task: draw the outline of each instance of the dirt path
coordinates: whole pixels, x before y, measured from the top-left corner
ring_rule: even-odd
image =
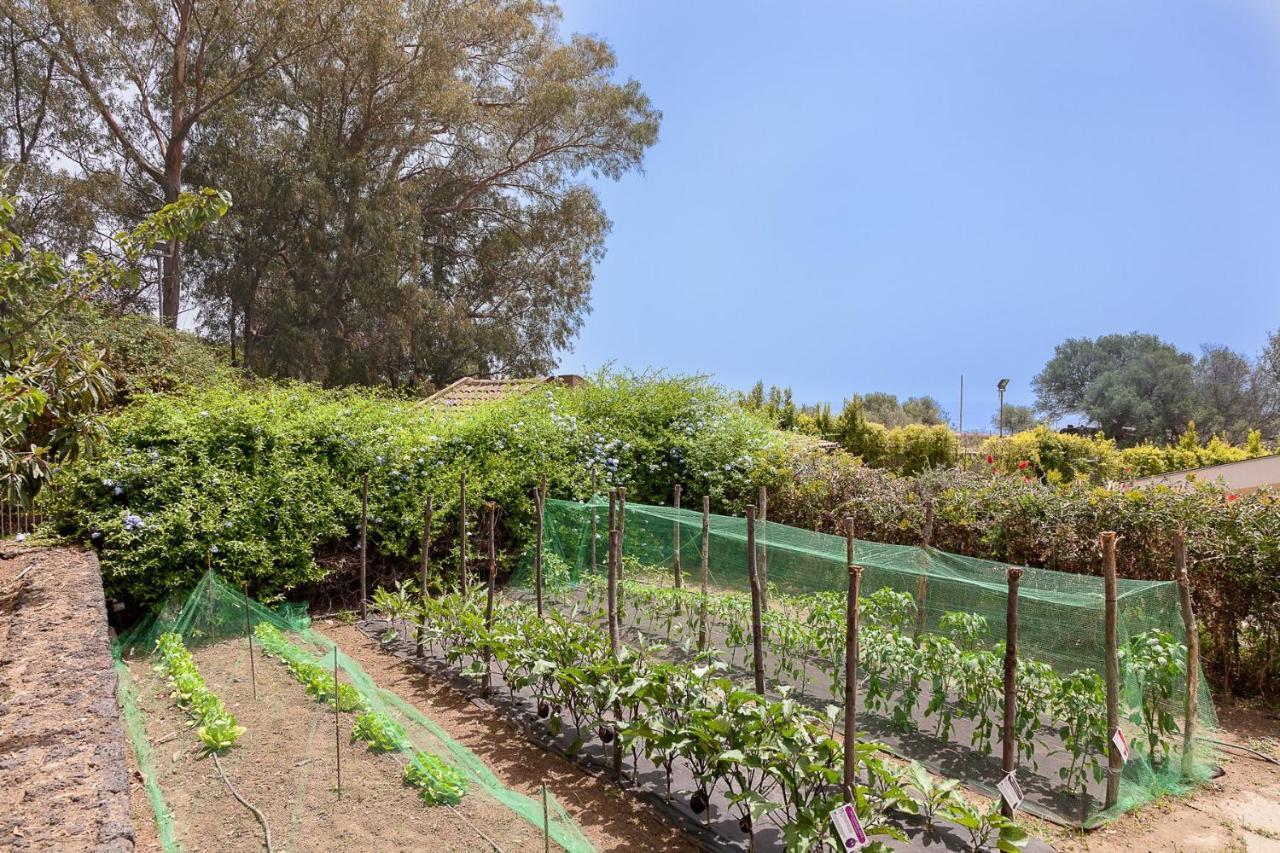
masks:
[[[339,644],[344,652],[357,661],[382,688],[392,690],[421,709],[451,736],[483,759],[504,784],[525,794],[536,795],[544,781],[598,851],[675,851],[696,849],[688,837],[667,825],[640,804],[611,785],[583,771],[579,767],[530,743],[526,737],[498,714],[475,705],[457,691],[379,651],[376,644],[352,627],[329,621],[318,621],[312,626]]]

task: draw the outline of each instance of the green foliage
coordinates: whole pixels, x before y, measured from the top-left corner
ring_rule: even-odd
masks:
[[[1084,413],[1106,433],[1127,444],[1144,440],[1169,441],[1194,414],[1193,358],[1153,335],[1133,333],[1107,335],[1094,339],[1070,339],[1059,345],[1051,359],[1034,379],[1038,408],[1054,419],[1075,412]]]
[[[219,752],[232,746],[245,731],[216,695],[209,690],[200,674],[190,653],[177,633],[167,632],[157,637],[156,650],[160,660],[157,668],[170,682],[174,688],[172,695],[177,705],[190,715],[196,728],[196,733],[207,752]]]
[[[415,753],[404,769],[403,776],[406,783],[418,789],[422,800],[429,805],[437,805],[444,804],[455,805],[460,802],[467,789],[466,781],[460,772],[446,764],[439,757],[424,751],[420,751]]]
[[[9,227],[16,213],[12,198],[0,197],[0,375],[0,492],[10,499],[28,502],[49,478],[58,462],[92,454],[103,436],[97,412],[114,398],[116,388],[100,343],[82,336],[83,324],[92,313],[88,302],[95,294],[136,289],[144,256],[159,241],[192,233],[225,214],[230,202],[224,194],[208,189],[181,197],[150,216],[131,231],[114,235],[111,257],[87,250],[74,265],[68,265],[61,254],[28,246]]]
[[[100,549],[108,595],[146,604],[193,586],[211,550],[215,569],[235,583],[248,582],[268,596],[324,577],[313,555],[324,550],[353,553],[358,537],[360,475],[370,474],[370,545],[381,554],[411,560],[420,552],[422,507],[428,494],[435,495],[434,529],[455,548],[458,476],[465,470],[472,493],[499,502],[510,533],[528,531],[533,509],[530,492],[545,471],[553,494],[586,495],[593,468],[603,484],[625,483],[638,501],[666,495],[675,480],[692,492],[710,493],[717,503],[750,490],[761,457],[780,455],[782,442],[763,422],[739,409],[726,395],[701,380],[609,374],[580,389],[553,388],[456,415],[434,413],[410,403],[368,393],[323,391],[305,385],[217,386],[147,397],[109,419],[110,441],[97,457],[68,464],[47,504],[58,532],[91,541]],[[451,559],[446,547],[436,547],[432,566],[447,570]]]
[[[358,715],[353,724],[351,740],[364,742],[372,752],[398,752],[408,748],[404,728],[385,715],[370,711]]]

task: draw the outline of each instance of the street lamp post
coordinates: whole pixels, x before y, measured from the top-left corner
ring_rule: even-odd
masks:
[[[1003,438],[1004,419],[1003,421],[1004,401],[1004,393],[1011,379],[1007,378],[999,380],[997,387],[999,395],[999,437]]]

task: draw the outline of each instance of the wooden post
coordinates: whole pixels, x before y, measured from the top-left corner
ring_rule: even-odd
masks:
[[[610,529],[609,534],[609,544],[607,560],[607,605],[609,640],[612,654],[617,657],[619,640],[618,636],[619,630],[617,608],[617,588],[618,576],[617,567],[619,555],[618,550],[619,535],[617,529]]]
[[[1104,806],[1109,809],[1118,802],[1120,779],[1124,761],[1114,741],[1114,736],[1119,724],[1119,670],[1117,640],[1116,544],[1117,538],[1115,532],[1107,531],[1100,535],[1103,563],[1105,622],[1105,674],[1107,729],[1109,755]]]
[[[681,559],[681,524],[679,516],[681,501],[682,487],[677,483],[674,487],[673,505],[675,512],[675,518],[673,524],[673,559],[674,585],[676,589],[681,589],[683,585]]]
[[[360,537],[360,611],[362,620],[367,619],[367,588],[366,584],[367,566],[367,520],[368,498],[368,474],[364,473],[362,477],[362,491]]]
[[[546,481],[544,477],[541,486],[535,490],[535,510],[536,514],[535,525],[535,556],[534,563],[536,606],[537,615],[539,619],[543,618],[543,548],[544,534],[543,530]]]
[[[549,815],[547,786],[544,782],[541,787],[541,793],[543,816],[544,853],[550,853]]]
[[[1023,571],[1019,568],[1010,568],[1007,572],[1006,644],[1004,660],[1003,690],[1002,770],[1006,775],[1014,771],[1017,757],[1016,728],[1017,622],[1018,590]],[[1002,799],[1001,811],[1006,818],[1013,818],[1013,809]]]
[[[459,531],[459,565],[460,591],[465,596],[468,591],[468,584],[466,559],[467,543],[466,500],[466,472],[461,472],[460,477]]]
[[[703,502],[701,545],[701,592],[700,625],[698,642],[700,651],[705,651],[707,646],[708,588],[709,583],[710,497],[704,495]]]
[[[493,628],[493,620],[495,597],[496,575],[497,571],[495,538],[496,504],[490,500],[487,504],[487,538],[488,574],[486,614],[485,618],[486,636],[491,636]],[[486,640],[485,649],[485,670],[483,680],[484,691],[487,696],[490,691],[491,687],[492,657],[492,645]]]
[[[915,634],[916,639],[925,631],[926,623],[927,569],[928,565],[927,552],[931,545],[934,519],[932,499],[926,499],[925,504],[925,521],[922,533],[921,550],[918,556],[920,567],[916,594],[917,616]]]
[[[1178,577],[1182,616],[1187,640],[1186,683],[1184,703],[1183,750],[1181,769],[1183,776],[1189,778],[1194,774],[1194,740],[1197,721],[1198,701],[1199,645],[1198,632],[1192,606],[1191,589],[1187,565],[1185,531],[1179,530],[1174,535],[1173,544]]]
[[[748,505],[746,509],[748,573],[751,588],[752,606],[752,630],[754,681],[756,692],[763,696],[765,691],[763,656],[762,617],[762,594],[757,570],[755,533],[756,509],[755,505]]]
[[[248,642],[249,657],[251,673],[252,696],[256,700],[257,696],[256,691],[256,665],[254,660],[253,631],[251,616],[250,603],[246,584],[243,588],[243,595],[246,614],[246,634]]]
[[[597,510],[594,503],[597,492],[597,473],[592,469],[591,496],[590,494],[591,510],[591,528],[590,551],[590,562],[592,574],[596,572],[598,564],[597,561],[597,545],[598,531]]]
[[[758,509],[760,525],[758,535],[760,552],[758,559],[758,570],[761,588],[761,604],[763,610],[768,610],[768,565],[767,542],[767,492],[766,487],[762,485],[758,491]]]
[[[846,536],[846,562],[848,573],[848,583],[846,607],[846,640],[845,644],[844,737],[843,783],[846,790],[852,791],[856,781],[856,696],[859,649],[859,614],[858,605],[862,568],[854,564],[854,521],[848,516],[845,520]]]
[[[617,555],[617,565],[616,569],[619,580],[623,578],[623,557],[625,549],[625,535],[626,487],[618,487],[618,509],[617,528],[618,532]]]
[[[422,657],[424,653],[425,627],[425,610],[428,598],[430,537],[433,508],[433,496],[428,494],[425,505],[423,520],[421,566],[421,594],[423,610],[420,615],[417,636],[416,651],[417,657]]]
[[[338,673],[339,669],[338,660],[338,649],[335,643],[334,650],[334,707],[336,775],[337,781],[336,785],[337,799],[341,800],[341,749],[339,697],[338,693],[339,685]]]

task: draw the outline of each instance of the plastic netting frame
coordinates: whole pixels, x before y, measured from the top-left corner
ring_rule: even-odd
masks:
[[[268,624],[284,632],[289,642],[311,657],[314,663],[332,668],[336,644],[310,627],[305,607],[287,603],[272,609],[248,598],[209,571],[180,607],[173,603],[150,616],[113,643],[126,731],[144,780],[144,788],[155,816],[160,844],[167,852],[180,850],[173,813],[155,779],[155,757],[145,729],[145,720],[136,700],[140,686],[133,679],[124,659],[150,655],[159,636],[171,630],[180,634],[186,646],[194,651],[204,644],[232,640],[245,640],[247,603],[253,626]],[[391,691],[381,689],[360,665],[338,649],[336,658],[342,674],[364,697],[370,710],[387,716],[404,728],[409,748],[431,752],[462,773],[467,780],[468,796],[484,797],[515,814],[541,835],[545,821],[542,803],[505,786],[473,752],[447,735],[433,720]],[[594,848],[570,815],[549,793],[547,799],[548,830],[552,842],[570,853],[590,853]],[[275,665],[264,660],[260,665]]]
[[[945,613],[978,613],[987,621],[983,644],[992,649],[1005,640],[1009,565],[927,548],[856,540],[855,563],[863,568],[861,593],[864,598],[885,587],[916,597],[924,578],[923,631],[936,632]],[[1103,578],[1023,566],[1018,599],[1018,657],[1047,663],[1060,676],[1079,670],[1105,673],[1104,584]],[[1095,827],[1160,795],[1184,793],[1215,773],[1216,751],[1202,739],[1196,741],[1191,777],[1183,776],[1180,752],[1155,765],[1132,752],[1121,776],[1119,800],[1109,809],[1102,808],[1104,782],[1093,782],[1086,804],[1029,792],[1025,811],[1070,826]],[[847,590],[846,538],[764,521],[756,525],[757,563],[770,588],[791,596]],[[625,565],[657,568],[656,576],[673,585],[676,532],[678,528],[683,585],[694,590],[701,581],[703,513],[627,502],[625,509],[623,547]],[[593,571],[592,522],[595,518],[595,573],[606,572],[608,500],[598,497],[587,503],[547,500],[544,518],[544,587],[571,592]],[[1185,649],[1186,637],[1177,582],[1117,580],[1117,641],[1122,649],[1130,638],[1155,630],[1168,633]],[[709,515],[709,582],[714,591],[749,593],[746,518]],[[999,773],[988,762],[958,763],[916,749],[910,738],[888,739],[890,749],[995,797]],[[1201,733],[1218,727],[1212,697],[1202,671],[1197,668],[1198,700],[1195,712]],[[1141,686],[1122,666],[1121,708],[1138,705]],[[533,585],[532,551],[526,553],[510,583],[519,588]],[[1185,681],[1177,686],[1179,721]]]

